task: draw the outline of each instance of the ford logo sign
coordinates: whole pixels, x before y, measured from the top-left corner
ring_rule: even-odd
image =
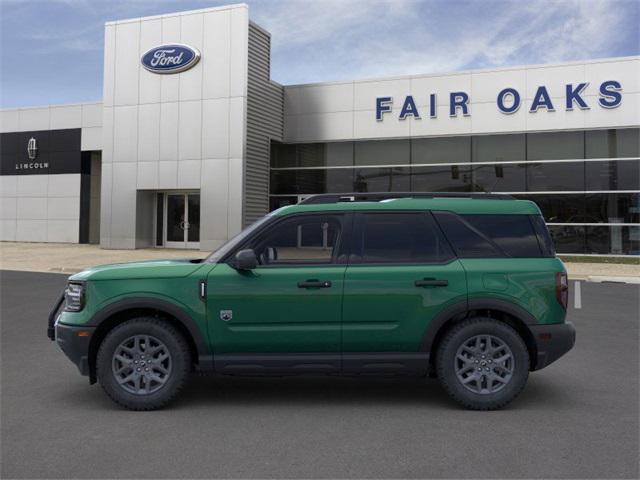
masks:
[[[187,45],[179,44],[169,44],[155,47],[143,54],[141,58],[141,62],[145,69],[154,73],[163,74],[178,73],[187,70],[197,64],[200,58],[200,52],[196,49]]]

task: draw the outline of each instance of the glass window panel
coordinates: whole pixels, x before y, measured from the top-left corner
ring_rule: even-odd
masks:
[[[392,191],[401,192],[410,191],[410,169],[407,167],[395,167],[393,168],[374,168],[356,169],[354,174],[353,187],[352,191],[359,192],[388,192]]]
[[[270,211],[272,211],[285,206],[289,205],[293,205],[298,203],[298,196],[277,197],[273,196],[270,199]]]
[[[527,165],[527,191],[583,191],[585,188],[585,162],[568,162],[566,163],[531,163]]]
[[[629,157],[636,157],[640,156],[640,129],[614,129],[589,131],[585,132],[586,158],[606,158]]]
[[[533,160],[573,159],[580,159],[584,158],[584,133],[580,131],[574,132],[555,132],[535,133],[527,134],[527,160]]]
[[[511,164],[505,165],[499,165],[481,165],[472,167],[472,174],[474,191],[481,192],[521,192],[526,191],[526,167],[524,164],[516,165]]]
[[[576,253],[580,254],[585,253],[585,227],[581,226],[549,226],[550,233],[556,248],[557,253]]]
[[[200,194],[188,194],[188,241],[193,242],[199,242],[200,238],[199,234],[200,228]]]
[[[327,143],[325,151],[325,159],[324,166],[352,166],[354,163],[354,142],[336,142],[334,143]]]
[[[444,137],[441,138],[413,139],[411,145],[411,164],[448,163],[469,162],[471,159],[471,137]]]
[[[323,193],[348,193],[354,191],[354,170],[350,168],[343,168],[339,169],[329,169],[324,171],[325,177],[325,189]]]
[[[526,139],[525,134],[511,134],[509,135],[490,135],[473,137],[473,149],[472,147],[473,162],[492,162],[526,160]]]
[[[619,161],[586,162],[586,190],[640,190],[640,161],[632,160],[617,160]]]
[[[276,142],[272,142],[270,151],[271,167],[277,168],[296,167],[296,145],[292,144],[284,144]]]
[[[586,215],[588,223],[640,223],[640,193],[614,193],[612,194],[587,194],[586,199]]]
[[[270,193],[275,195],[334,193],[341,193],[353,191],[353,170],[348,168],[346,169],[321,169],[299,170],[271,170],[271,176]]]
[[[503,252],[499,251],[486,236],[474,229],[458,215],[450,212],[434,212],[435,217],[446,236],[453,246],[458,256],[464,258],[495,258],[504,256]]]
[[[585,218],[585,194],[539,194],[537,195],[517,195],[516,198],[530,200],[536,203],[540,209],[546,222],[551,223],[575,222],[579,223],[588,222]]]
[[[632,255],[636,255],[640,254],[640,227],[606,226],[601,227],[586,227],[586,253],[599,254]]]
[[[360,141],[355,143],[355,165],[379,165],[410,164],[410,145],[409,140],[384,140],[382,141]]]
[[[315,144],[300,144],[296,145],[296,166],[305,167],[309,167],[324,166],[325,154],[325,144],[321,143]]]
[[[415,192],[467,192],[472,191],[472,176],[470,167],[462,166],[435,166],[431,167],[411,167],[411,190]]]
[[[361,220],[361,237],[357,243],[361,248],[361,262],[366,263],[438,263],[453,258],[453,252],[435,224],[430,214],[421,213],[374,213],[362,215]]]

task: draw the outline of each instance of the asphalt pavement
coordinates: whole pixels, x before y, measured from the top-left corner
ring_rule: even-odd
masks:
[[[98,385],[90,386],[52,341],[46,339],[46,318],[65,281],[66,275],[4,271],[0,273],[1,376],[0,380],[1,478],[13,478],[485,478],[639,478],[639,318],[640,298],[638,285],[581,283],[581,309],[571,308],[570,317],[577,327],[577,344],[571,352],[550,367],[532,374],[522,395],[506,409],[493,412],[465,411],[449,400],[435,380],[354,378],[238,378],[195,375],[177,402],[162,412],[131,412],[119,408],[109,400]]]

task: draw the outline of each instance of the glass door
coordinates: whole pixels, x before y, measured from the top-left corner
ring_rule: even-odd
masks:
[[[200,212],[200,195],[196,193],[168,193],[164,195],[165,201],[164,233],[165,231],[164,245],[169,248],[199,248]]]

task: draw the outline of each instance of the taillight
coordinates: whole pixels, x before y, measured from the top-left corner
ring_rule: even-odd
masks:
[[[557,300],[562,306],[566,310],[568,305],[569,289],[568,277],[566,272],[557,272],[556,275],[556,296]]]

